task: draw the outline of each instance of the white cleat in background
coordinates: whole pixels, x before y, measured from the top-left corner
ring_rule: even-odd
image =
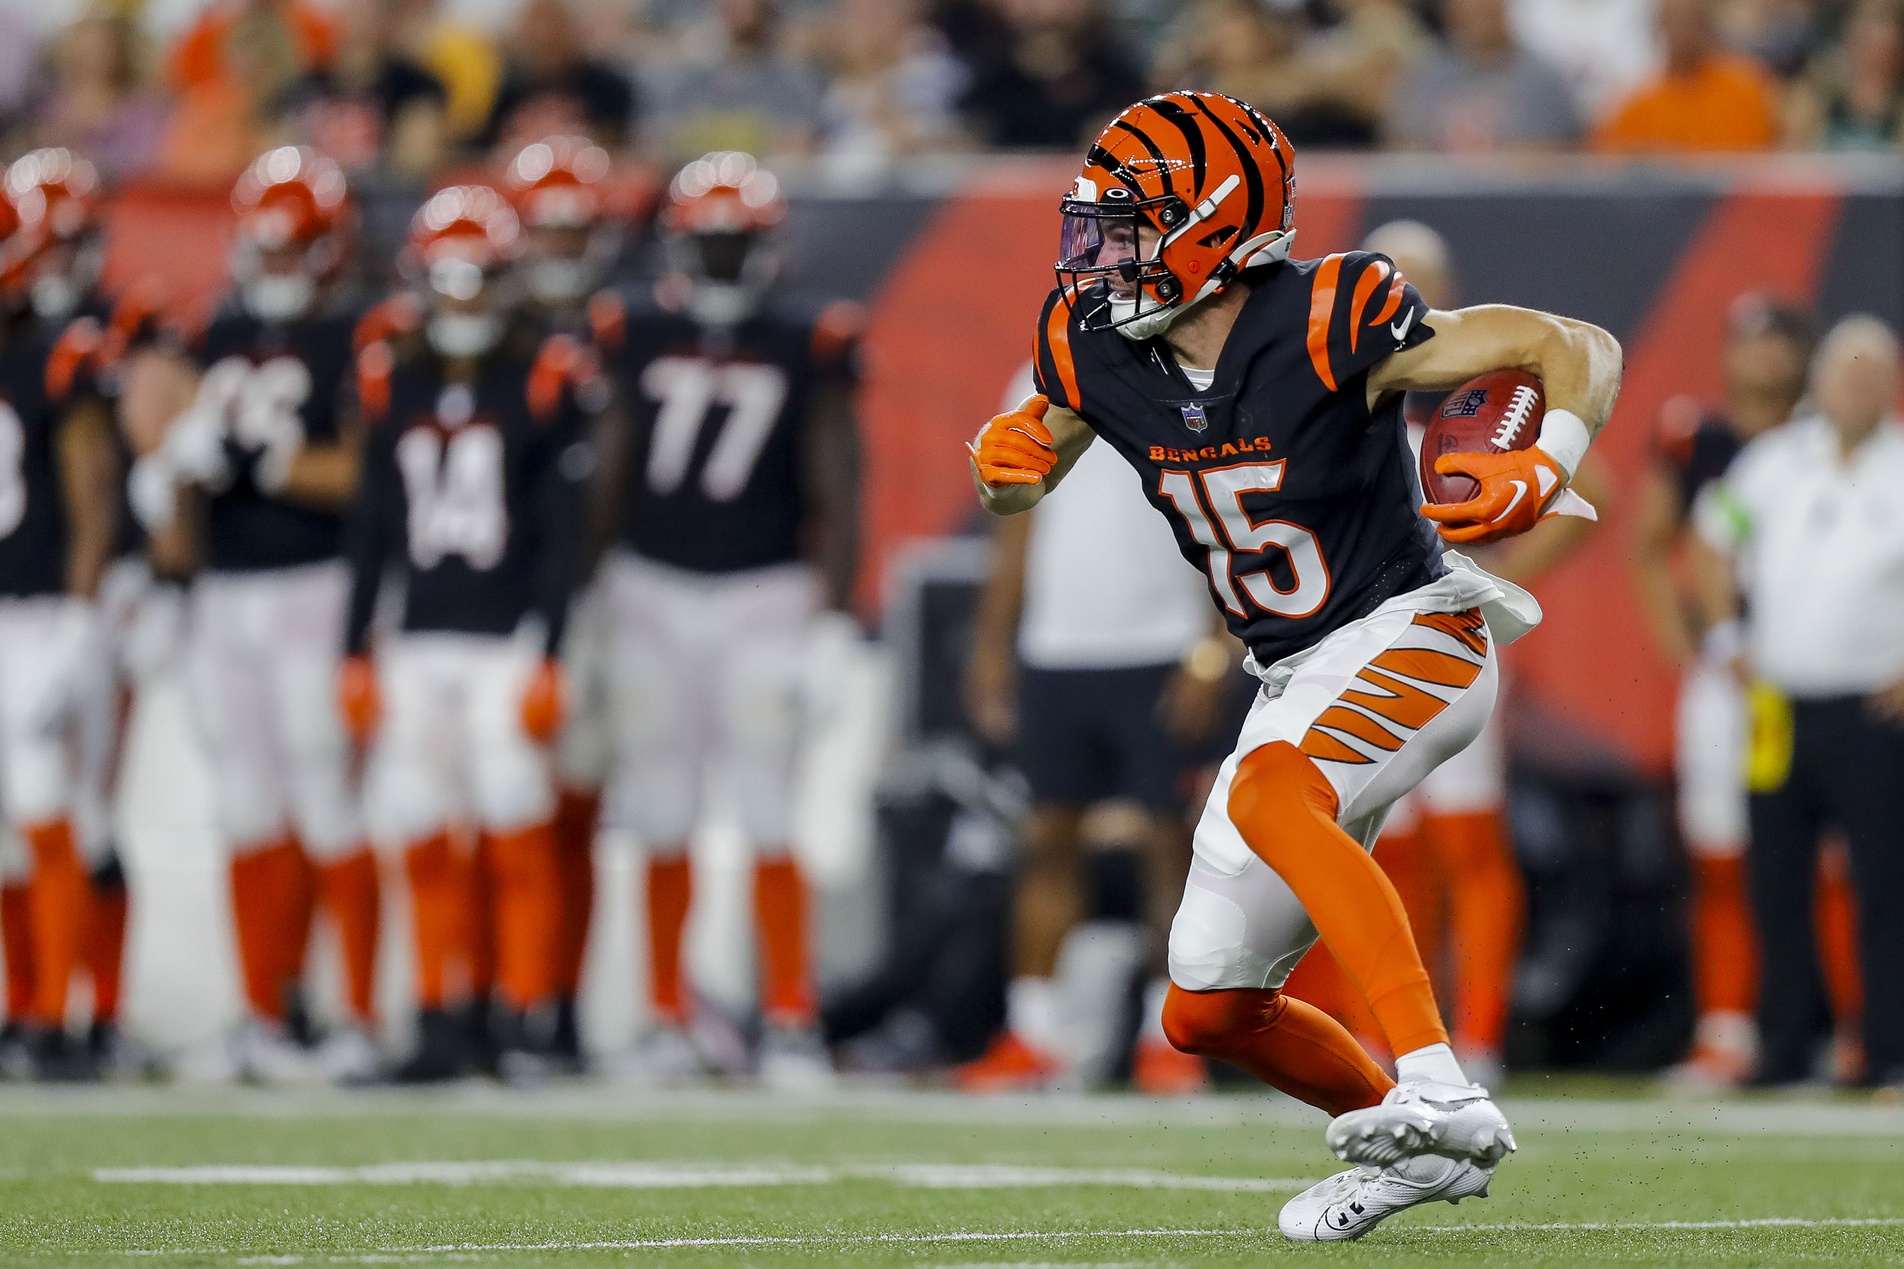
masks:
[[[1332,1151],[1347,1162],[1383,1168],[1406,1158],[1432,1154],[1492,1167],[1517,1148],[1510,1125],[1485,1088],[1410,1080],[1391,1089],[1379,1105],[1341,1114],[1329,1124],[1324,1137]]]
[[[814,1029],[768,1027],[764,1033],[760,1049],[757,1075],[761,1085],[775,1091],[795,1093],[824,1091],[835,1086],[837,1079],[829,1054],[818,1032]]]
[[[1435,1200],[1457,1203],[1464,1197],[1486,1197],[1493,1170],[1465,1161],[1427,1155],[1384,1168],[1356,1167],[1330,1177],[1289,1200],[1279,1214],[1279,1229],[1288,1240],[1307,1242],[1345,1241],[1360,1238],[1391,1214]]]

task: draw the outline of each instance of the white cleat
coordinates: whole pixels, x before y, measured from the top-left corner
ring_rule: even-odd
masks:
[[[619,1082],[641,1087],[656,1087],[687,1084],[703,1078],[709,1073],[708,1065],[685,1028],[668,1025],[657,1025],[643,1032],[630,1050],[605,1064],[609,1074]]]
[[[383,1066],[382,1056],[370,1034],[363,1028],[353,1025],[341,1025],[330,1031],[312,1055],[312,1059],[327,1081],[344,1086],[358,1086],[376,1082],[380,1079]]]
[[[245,1018],[235,1026],[228,1040],[231,1076],[241,1082],[277,1086],[319,1085],[326,1082],[325,1075],[311,1052],[302,1048],[277,1025],[254,1018]]]
[[[1330,1177],[1289,1200],[1279,1214],[1279,1230],[1289,1240],[1307,1242],[1345,1241],[1360,1238],[1387,1217],[1407,1208],[1434,1201],[1457,1203],[1464,1197],[1486,1197],[1493,1170],[1469,1162],[1428,1155],[1383,1168],[1356,1167]]]
[[[1412,1080],[1391,1089],[1380,1104],[1335,1117],[1326,1130],[1326,1143],[1339,1158],[1362,1166],[1386,1167],[1403,1159],[1432,1154],[1492,1167],[1517,1148],[1510,1125],[1484,1088]]]
[[[758,1065],[758,1079],[762,1086],[776,1091],[796,1093],[824,1091],[833,1087],[837,1081],[831,1060],[817,1029],[769,1027],[763,1036]]]

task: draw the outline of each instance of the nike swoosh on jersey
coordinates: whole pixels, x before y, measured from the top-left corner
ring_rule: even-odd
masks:
[[[1390,326],[1391,333],[1398,343],[1405,339],[1408,332],[1411,328],[1415,315],[1415,311],[1411,309],[1402,319]]]

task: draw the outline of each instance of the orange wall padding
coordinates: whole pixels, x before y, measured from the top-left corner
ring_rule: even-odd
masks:
[[[230,228],[233,216],[226,191],[176,190],[155,186],[132,186],[120,192],[106,208],[107,246],[104,284],[114,294],[149,277],[165,283],[170,310],[193,322],[209,315],[224,290],[227,273]]]

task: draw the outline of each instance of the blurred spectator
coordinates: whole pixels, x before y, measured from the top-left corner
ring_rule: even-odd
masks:
[[[1726,0],[1720,0],[1714,17],[1722,44],[1752,56],[1779,77],[1789,79],[1801,73],[1821,42],[1827,23],[1834,28],[1841,24],[1854,0]]]
[[[88,156],[108,184],[115,184],[149,166],[157,156],[165,130],[168,109],[162,99],[146,89],[141,69],[139,35],[134,21],[121,14],[101,12],[78,19],[62,35],[52,57],[54,76],[50,93],[37,104],[30,125],[31,145],[65,147]]]
[[[833,78],[822,105],[823,151],[828,157],[843,160],[888,160],[897,156],[943,148],[954,138],[958,122],[955,107],[970,77],[938,31],[923,23],[920,0],[839,0],[832,36]]]
[[[1449,44],[1420,62],[1397,98],[1386,129],[1389,143],[1398,148],[1473,152],[1554,148],[1573,142],[1581,132],[1580,120],[1565,78],[1555,66],[1519,45],[1508,26],[1506,0],[1448,0],[1444,14]]]
[[[1379,115],[1365,114],[1356,95],[1357,81],[1336,74],[1300,49],[1304,31],[1300,11],[1269,6],[1254,0],[1203,0],[1184,12],[1152,71],[1151,86],[1159,92],[1183,88],[1220,92],[1252,104],[1272,117],[1295,145],[1372,146]]]
[[[1112,41],[1110,24],[1100,0],[1000,0],[1010,31],[1009,43],[996,61],[980,66],[963,105],[979,136],[1000,149],[1069,149],[1089,140],[1118,111],[1145,95],[1144,79]]]
[[[798,156],[813,149],[820,128],[823,88],[810,69],[780,55],[780,15],[777,0],[720,0],[713,22],[688,33],[684,55],[658,91],[657,116],[651,141],[667,159],[679,160],[720,148],[766,156]]]
[[[485,148],[510,150],[546,135],[585,134],[612,151],[628,142],[637,106],[632,83],[619,69],[591,57],[568,0],[526,0],[506,46],[505,71],[489,120],[477,141]]]
[[[1570,83],[1583,116],[1593,121],[1603,116],[1632,91],[1658,74],[1660,56],[1655,0],[1509,0],[1511,27],[1520,44],[1559,67]]]
[[[440,82],[446,94],[446,125],[450,137],[457,142],[468,140],[483,130],[489,119],[502,78],[502,61],[491,39],[478,27],[441,18],[439,0],[393,0],[399,12],[400,44]]]
[[[231,22],[213,24],[214,11],[196,29],[217,33],[206,37],[215,53],[202,58],[194,51],[200,36],[192,33],[174,54],[174,79],[184,85],[163,146],[160,167],[170,178],[187,183],[221,185],[232,180],[272,143],[279,125],[275,112],[289,89],[307,69],[326,64],[335,46],[334,32],[326,25],[325,59],[311,59],[313,31],[305,11],[292,4],[258,0],[230,10]],[[208,58],[211,72],[200,75]]]
[[[384,0],[345,0],[340,10],[342,42],[331,67],[311,71],[292,87],[283,106],[293,139],[310,144],[349,170],[381,165],[408,177],[424,177],[440,164],[445,149],[447,95],[439,80],[396,47],[399,11]]]
[[[1303,51],[1319,76],[1332,85],[1333,91],[1376,132],[1388,117],[1395,97],[1408,73],[1433,48],[1433,38],[1412,7],[1402,0],[1334,0],[1341,21],[1309,37]]]
[[[1863,0],[1851,14],[1840,46],[1816,67],[1810,81],[1793,86],[1787,105],[1787,142],[1797,147],[1839,150],[1894,150],[1904,143],[1904,7],[1896,0]]]
[[[37,61],[34,34],[21,15],[9,6],[0,6],[0,119],[4,119],[22,106],[31,88]]]
[[[1666,64],[1659,78],[1625,98],[1595,132],[1593,145],[1604,151],[1661,153],[1766,150],[1778,139],[1777,99],[1772,79],[1757,62],[1719,46],[1713,0],[1660,0],[1659,18]]]
[[[327,66],[336,49],[339,34],[327,8],[306,0],[214,0],[176,41],[167,57],[167,76],[174,90],[183,92],[233,76],[235,69],[231,63],[230,40],[239,27],[266,21],[282,26],[293,59],[301,71]]]

